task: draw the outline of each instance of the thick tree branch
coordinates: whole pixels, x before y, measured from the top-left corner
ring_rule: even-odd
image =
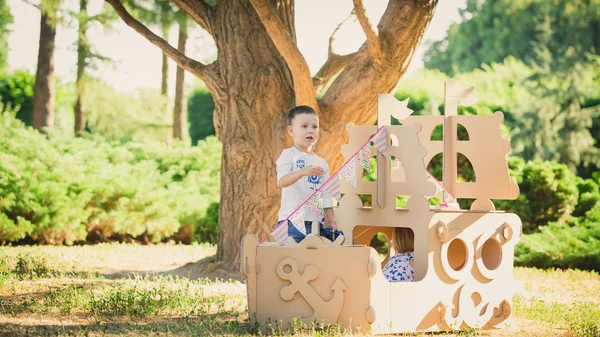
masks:
[[[260,19],[276,48],[286,62],[292,74],[296,101],[295,105],[308,105],[318,109],[316,101],[315,95],[309,68],[307,63],[294,41],[286,29],[272,4],[266,0],[250,0]]]
[[[389,4],[378,25],[380,37],[385,37],[384,53],[381,58],[381,65],[375,64],[367,41],[361,47],[355,57],[351,59],[343,71],[332,84],[319,102],[322,113],[321,123],[323,129],[344,130],[344,124],[350,121],[358,125],[370,124],[376,121],[376,109],[377,93],[390,93],[396,86],[399,80],[406,71],[414,52],[417,48],[424,33],[431,20],[438,0],[390,0]],[[346,116],[348,111],[361,111],[362,113],[349,120]],[[343,133],[335,136],[344,137]]]
[[[350,60],[357,55],[357,52],[345,55],[331,54],[315,76],[313,78],[313,85],[315,89],[315,93],[318,95],[325,87],[332,77],[345,68]]]
[[[368,17],[364,6],[361,0],[353,0],[354,7],[354,11],[363,30],[366,36],[366,39],[369,50],[375,62],[379,63],[382,57],[381,42],[378,29],[372,25]]]
[[[155,34],[153,32],[130,15],[119,0],[106,0],[115,10],[125,23],[136,31],[150,42],[158,47],[179,66],[205,81],[210,72],[206,71],[210,68],[199,62],[189,58],[180,52],[163,39]],[[212,66],[211,69],[215,69]]]
[[[328,50],[328,58],[316,75],[312,78],[314,87],[317,95],[323,90],[331,78],[345,67],[348,63],[357,53],[353,53],[345,55],[339,55],[335,50],[335,42],[337,34],[346,23],[350,20],[356,21],[356,16],[353,9],[350,15],[339,24],[330,36]]]
[[[172,3],[182,10],[197,23],[207,32],[212,35],[213,33],[213,21],[214,11],[212,7],[204,0],[170,0],[171,4]]]

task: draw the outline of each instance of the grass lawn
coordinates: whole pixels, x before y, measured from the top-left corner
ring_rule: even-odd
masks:
[[[66,247],[39,246],[35,247],[0,247],[0,336],[226,336],[255,335],[253,328],[247,322],[245,287],[237,273],[226,273],[212,261],[216,247],[205,245],[192,246],[170,245],[144,246],[125,244],[103,244],[92,246]],[[571,270],[541,270],[526,268],[515,268],[515,278],[524,284],[514,298],[515,325],[503,330],[489,331],[469,330],[458,333],[420,333],[415,335],[510,336],[600,336],[600,276],[596,273]],[[302,336],[332,336],[341,334],[338,330],[324,331],[307,330],[288,334]]]

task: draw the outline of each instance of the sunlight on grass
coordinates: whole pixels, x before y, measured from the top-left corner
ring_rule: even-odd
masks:
[[[96,246],[66,247],[0,247],[0,334],[15,335],[29,334],[46,336],[65,335],[113,335],[146,336],[150,333],[162,333],[178,336],[253,336],[258,333],[257,326],[251,324],[247,316],[246,285],[234,280],[191,278],[177,274],[153,273],[141,273],[153,269],[173,269],[215,254],[215,246],[185,246],[169,245],[147,246],[116,244],[103,244]],[[523,329],[488,331],[469,329],[458,332],[441,332],[434,335],[463,336],[540,336],[553,335],[576,336],[600,336],[600,278],[598,273],[573,270],[541,270],[530,268],[515,268],[514,278],[522,284],[513,302],[516,325],[523,324]],[[342,335],[369,336],[367,331],[349,332],[337,326],[325,328],[294,323],[291,331],[282,331],[278,323],[272,321],[265,332],[270,335],[317,336],[337,336]],[[116,277],[101,272],[107,270],[141,271],[138,273],[120,274]],[[130,267],[135,260],[141,261],[136,268]],[[432,334],[418,333],[408,336],[424,336]],[[158,268],[149,262],[155,260]]]

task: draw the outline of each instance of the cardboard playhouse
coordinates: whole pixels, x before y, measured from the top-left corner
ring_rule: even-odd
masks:
[[[258,242],[254,235],[246,235],[243,240],[241,254],[241,272],[246,277],[249,316],[264,328],[270,323],[285,329],[298,322],[328,325],[339,324],[346,329],[386,333],[447,330],[470,328],[495,329],[510,325],[512,298],[516,290],[513,274],[514,247],[521,237],[521,222],[518,216],[495,209],[491,199],[516,199],[519,193],[517,185],[510,181],[506,155],[510,148],[509,141],[501,138],[500,128],[504,115],[500,112],[487,116],[457,115],[457,105],[472,105],[476,100],[473,94],[474,88],[464,88],[455,81],[446,81],[444,116],[411,116],[406,101],[400,102],[390,95],[378,95],[378,126],[358,126],[348,123],[349,142],[341,148],[345,163],[340,171],[332,176],[338,189],[339,204],[334,210],[338,226],[346,236],[334,242],[311,233],[298,244],[290,240],[283,242]],[[394,249],[383,260],[369,244],[376,233],[383,233],[392,247],[393,227],[408,227],[414,232],[414,282],[388,282],[381,272]],[[467,158],[475,172],[475,181],[460,182],[457,176],[457,158],[459,154]],[[426,169],[432,157],[443,153],[443,182],[437,182]],[[371,156],[377,159],[376,181],[365,181],[361,178]],[[453,197],[474,199],[470,209],[459,209]],[[432,134],[437,125],[443,125],[443,140],[432,140]],[[441,206],[432,206],[428,200],[433,195],[442,195]],[[469,139],[457,140],[457,128],[463,126]],[[404,206],[397,207],[397,196],[408,197]],[[365,206],[359,196],[371,197],[371,206]],[[401,125],[391,125],[391,115],[400,121]],[[344,173],[354,175],[354,180],[344,177]]]

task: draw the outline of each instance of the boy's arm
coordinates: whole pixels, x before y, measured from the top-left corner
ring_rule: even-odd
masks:
[[[295,183],[304,176],[319,176],[323,175],[324,170],[320,167],[313,165],[311,165],[300,170],[292,173],[287,174],[281,177],[279,181],[279,186],[283,188],[283,187],[287,187]]]
[[[337,230],[337,226],[335,217],[333,209],[333,199],[330,194],[325,190],[327,189],[322,189],[322,193],[324,212],[325,222],[325,226],[333,229],[334,231]],[[324,167],[325,165],[324,171],[323,178],[325,182],[329,181],[330,177],[330,172],[328,164],[325,162]]]
[[[333,210],[333,208],[325,208],[324,211],[325,222],[325,226],[331,228],[335,231],[337,230],[337,226],[335,216]]]

